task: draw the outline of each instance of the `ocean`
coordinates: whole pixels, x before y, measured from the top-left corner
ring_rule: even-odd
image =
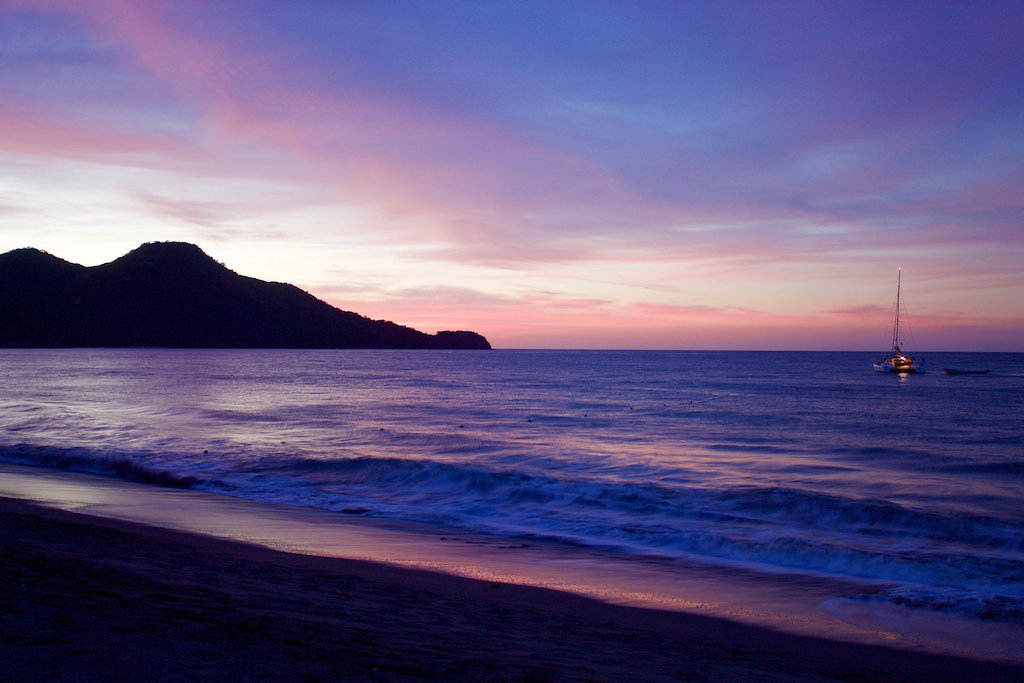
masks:
[[[999,652],[1022,658],[1024,625],[1024,354],[924,354],[928,373],[901,377],[871,371],[877,353],[765,352],[58,349],[0,351],[0,462],[82,472],[154,486],[196,489],[217,495],[331,512],[346,520],[372,519],[434,534],[470,534],[507,545],[552,547],[562,556],[592,555],[665,574],[701,569],[767,585],[817,586],[824,606],[848,622],[874,615],[936,616],[948,638],[966,637],[977,623],[1003,639]],[[945,375],[942,367],[991,369],[988,375]]]

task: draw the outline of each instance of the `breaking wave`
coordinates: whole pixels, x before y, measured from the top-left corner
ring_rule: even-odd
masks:
[[[239,459],[199,453],[177,456],[181,467],[176,471],[168,454],[105,454],[81,448],[62,449],[21,444],[0,449],[0,460],[78,471],[163,486],[202,488],[249,499],[432,524],[470,532],[573,544],[633,555],[716,563],[775,573],[813,574],[878,583],[877,591],[854,597],[942,611],[958,611],[982,618],[1024,623],[1024,531],[992,517],[930,513],[883,500],[853,499],[790,487],[741,486],[718,488],[608,478],[531,473],[459,463],[380,457],[332,459],[275,454]]]
[[[181,476],[165,470],[150,468],[127,456],[99,454],[85,448],[58,448],[19,444],[0,448],[0,461],[46,467],[109,477],[153,485],[187,489],[195,487],[200,484],[200,479],[190,475]]]

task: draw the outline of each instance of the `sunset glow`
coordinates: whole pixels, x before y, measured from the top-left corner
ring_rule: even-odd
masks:
[[[922,350],[1024,351],[1024,4],[1008,2],[402,3],[134,1],[13,0],[0,6],[0,252],[30,245],[86,266],[108,262],[147,241],[187,240],[240,274],[294,284],[340,308],[430,331],[475,329],[499,348],[777,349],[886,350],[898,267],[903,267],[903,299],[914,346]]]

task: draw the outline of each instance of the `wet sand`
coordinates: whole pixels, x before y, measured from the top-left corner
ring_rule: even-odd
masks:
[[[0,680],[569,680],[988,681],[1022,680],[1024,668],[783,634],[703,616],[613,605],[554,590],[482,581],[364,561],[292,554],[237,542],[38,506],[28,501],[0,498]]]

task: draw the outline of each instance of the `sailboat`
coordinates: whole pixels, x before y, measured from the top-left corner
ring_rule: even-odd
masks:
[[[874,363],[874,370],[880,372],[908,374],[924,372],[923,360],[919,362],[908,356],[900,349],[899,328],[900,306],[901,268],[898,268],[898,280],[895,318],[892,342],[892,351],[887,357]]]

